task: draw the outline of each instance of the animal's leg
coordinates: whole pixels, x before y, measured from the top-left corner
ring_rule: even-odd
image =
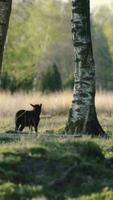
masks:
[[[38,128],[37,130],[38,127],[36,123],[35,127],[35,131],[37,134],[37,132]]]
[[[23,130],[25,126],[23,125],[21,125],[19,129],[19,131],[22,131]]]
[[[18,131],[19,129],[20,124],[16,122],[15,131]]]
[[[37,123],[35,125],[35,131],[37,134],[38,128],[38,127],[40,119],[39,119]]]
[[[15,131],[18,131],[19,130],[19,126],[16,126],[15,129]]]

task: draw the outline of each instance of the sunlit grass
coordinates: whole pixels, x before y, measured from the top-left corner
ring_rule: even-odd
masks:
[[[28,93],[20,92],[12,94],[8,92],[0,92],[0,117],[13,116],[14,116],[16,111],[20,109],[32,109],[30,105],[30,103],[35,104],[42,103],[43,105],[43,114],[49,114],[53,116],[53,115],[64,114],[68,114],[69,109],[71,106],[72,98],[72,91],[62,91],[64,92],[59,92],[47,94],[43,94],[39,92],[32,92]],[[96,95],[96,103],[97,111],[100,113],[113,114],[113,92],[108,92],[98,91]]]
[[[111,115],[113,115],[113,92],[102,91],[98,91],[100,92],[97,92],[96,97],[96,105],[98,113],[102,113],[106,114],[110,116]]]
[[[43,94],[39,92],[35,92],[27,93],[22,92],[16,93],[12,95],[8,92],[1,92],[0,95],[0,116],[2,117],[6,116],[11,115],[13,116],[18,109],[32,109],[30,105],[30,103],[35,104],[42,103],[43,105],[43,114],[49,114],[54,115],[59,114],[66,113],[71,105],[72,95],[73,94],[69,91],[65,91],[63,92],[59,92],[48,94]]]
[[[59,92],[47,94],[43,94],[39,92],[34,92],[28,93],[20,92],[12,94],[8,92],[0,92],[0,130],[1,132],[9,130],[9,129],[14,130],[15,126],[15,114],[17,110],[22,109],[28,109],[28,110],[32,109],[30,105],[30,103],[35,104],[41,103],[43,104],[42,109],[42,113],[41,118],[42,116],[39,126],[39,132],[45,132],[49,130],[54,131],[58,130],[63,128],[61,127],[65,127],[66,122],[68,118],[69,108],[71,107],[72,97],[72,91],[62,91],[64,92]],[[96,95],[96,106],[99,118],[105,128],[106,131],[109,132],[113,129],[113,124],[112,126],[113,118],[113,92],[108,92],[99,91]],[[28,129],[25,130],[29,131]]]

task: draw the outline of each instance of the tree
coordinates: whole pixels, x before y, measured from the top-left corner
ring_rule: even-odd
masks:
[[[0,71],[1,73],[2,65],[3,55],[4,47],[6,39],[8,27],[10,14],[11,12],[12,0],[0,0]]]
[[[36,79],[37,77],[37,73],[41,73],[39,72],[43,70],[41,69],[43,68],[45,72],[45,65],[41,64],[40,64],[46,54],[49,50],[50,46],[57,42],[61,36],[60,37],[62,22],[62,15],[61,4],[59,1],[47,0],[46,1],[42,0],[38,1],[28,0],[21,1],[17,0],[18,1],[13,1],[13,8],[11,13],[12,13],[10,20],[10,26],[8,31],[9,35],[7,43],[7,48],[5,48],[3,66],[7,72],[14,75],[16,79],[18,79],[22,77],[31,75],[32,77]],[[46,59],[45,64],[47,62],[46,67],[50,65]],[[62,35],[62,39],[64,37],[63,33]]]
[[[92,42],[91,36],[90,21],[90,4],[89,0],[72,0],[72,27],[73,41],[75,57],[75,62],[76,66],[75,70],[74,91],[72,105],[71,109],[70,109],[68,121],[66,127],[66,132],[68,133],[75,134],[73,133],[80,134],[85,134],[98,135],[105,136],[105,133],[98,121],[95,106],[95,66],[93,57]]]
[[[60,73],[56,64],[53,64],[53,66],[48,68],[45,74],[43,74],[41,81],[41,89],[43,92],[46,91],[52,91],[52,92],[61,90],[62,88],[62,82]]]

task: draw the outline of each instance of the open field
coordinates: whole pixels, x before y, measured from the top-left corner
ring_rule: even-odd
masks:
[[[0,95],[0,131],[5,131],[10,129],[14,130],[14,125],[15,127],[14,120],[16,111],[20,109],[32,109],[30,105],[30,103],[34,104],[41,103],[43,104],[42,117],[39,127],[39,132],[44,132],[47,130],[56,130],[64,127],[68,117],[69,108],[70,108],[72,100],[72,92],[70,91],[63,91],[65,92],[61,92],[52,94],[43,94],[38,92],[26,93],[20,92],[13,95],[7,92],[1,92]],[[96,104],[98,115],[99,117],[102,122],[103,126],[109,131],[113,130],[113,100],[113,93],[111,92],[103,92],[101,91],[97,93],[96,98]],[[44,118],[45,115],[49,116],[49,118]]]
[[[20,92],[12,94],[8,92],[0,92],[0,117],[14,115],[17,110],[21,108],[24,109],[31,109],[30,103],[34,104],[41,103],[43,104],[43,113],[54,115],[59,114],[67,114],[68,111],[71,105],[72,97],[72,91],[65,91],[63,92],[59,92],[47,94],[43,94],[39,92],[34,92],[28,93]],[[111,115],[113,114],[113,92],[105,92],[101,91],[96,93],[96,103],[97,111],[100,113]]]
[[[55,137],[54,133],[64,128],[68,115],[69,108],[71,104],[72,96],[71,92],[67,91],[67,92],[44,95],[40,93],[35,93],[29,94],[19,93],[12,95],[8,93],[0,93],[0,133],[4,133],[8,130],[14,130],[14,118],[15,112],[19,109],[31,109],[29,103],[43,103],[43,111],[42,116],[47,115],[51,115],[51,118],[42,118],[39,127],[39,137],[24,138],[20,138],[16,140],[0,140],[0,200],[113,200],[113,103],[112,101],[113,93],[106,93],[99,92],[96,97],[96,103],[99,119],[104,128],[111,138],[107,139],[84,137],[80,138],[68,137]],[[49,137],[44,135],[49,131],[53,133]]]

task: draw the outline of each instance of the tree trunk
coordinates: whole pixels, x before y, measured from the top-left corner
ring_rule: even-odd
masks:
[[[4,47],[6,39],[8,27],[10,14],[11,12],[12,0],[0,0],[0,73],[1,75],[2,63],[3,57]]]
[[[91,38],[90,21],[90,7],[89,0],[72,0],[72,25],[73,43],[74,47],[75,63],[76,64],[75,71],[74,92],[73,96],[72,107],[70,110],[68,121],[66,127],[66,133],[77,134],[83,134],[100,135],[104,137],[105,133],[102,128],[98,121],[95,106],[95,66],[93,57],[92,42]]]

